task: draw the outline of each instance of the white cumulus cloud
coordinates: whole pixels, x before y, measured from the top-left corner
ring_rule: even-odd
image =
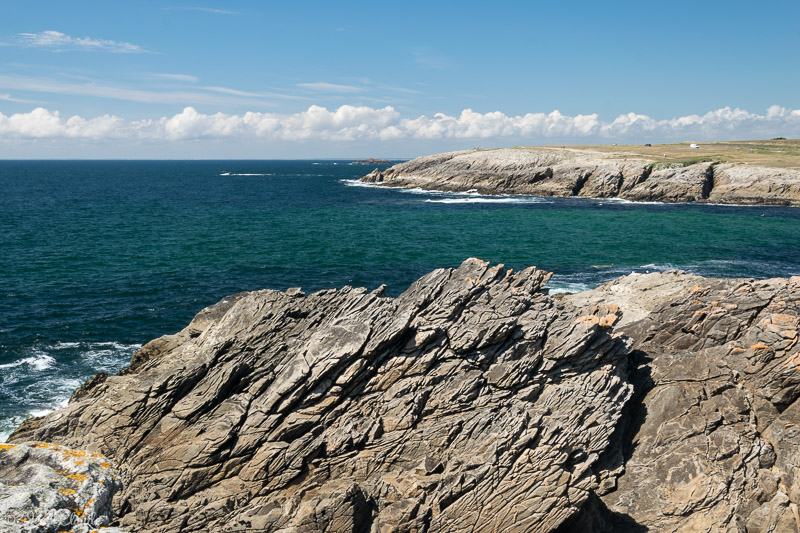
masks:
[[[769,136],[800,137],[800,111],[772,105],[763,115],[726,107],[703,114],[659,120],[637,113],[622,114],[610,121],[602,121],[597,114],[568,116],[557,111],[510,116],[498,111],[482,113],[467,109],[456,116],[439,113],[429,116],[405,117],[391,106],[381,108],[345,105],[333,110],[314,105],[305,110],[291,114],[252,112],[241,114],[204,114],[189,106],[176,115],[132,121],[108,114],[88,119],[78,116],[64,117],[58,112],[39,107],[29,112],[9,115],[0,114],[0,139],[82,138],[89,139],[172,141],[203,139],[237,139],[292,142],[313,141],[380,141],[413,140],[430,141],[460,139],[492,140],[498,144],[511,139],[532,144],[547,144],[548,139],[558,139],[558,143],[572,141],[577,143],[650,142],[760,138]]]

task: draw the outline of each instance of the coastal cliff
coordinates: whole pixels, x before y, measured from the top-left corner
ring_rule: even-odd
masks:
[[[383,171],[376,169],[360,181],[395,187],[418,187],[423,189],[456,192],[474,191],[483,194],[516,194],[540,196],[574,196],[623,199],[633,201],[679,202],[699,202],[736,204],[800,205],[800,171],[792,168],[773,168],[757,165],[731,163],[704,157],[679,161],[666,161],[637,157],[629,154],[568,148],[511,148],[507,149],[460,151],[421,157],[395,165]]]
[[[135,354],[129,367],[116,376],[98,375],[77,390],[68,406],[42,418],[27,420],[10,438],[9,443],[47,442],[107,457],[121,486],[113,496],[113,524],[131,532],[206,531],[412,532],[437,531],[796,531],[800,522],[800,431],[800,354],[797,343],[800,320],[800,278],[763,280],[709,279],[678,272],[630,275],[575,295],[548,295],[549,273],[532,267],[518,272],[471,258],[455,269],[439,269],[423,276],[398,297],[348,287],[305,295],[300,289],[236,294],[204,310],[181,332],[151,341]],[[0,482],[21,478],[6,468]]]

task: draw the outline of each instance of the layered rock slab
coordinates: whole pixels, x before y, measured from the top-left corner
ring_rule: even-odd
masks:
[[[613,485],[622,465],[607,458],[616,427],[633,390],[627,378],[627,340],[610,332],[619,312],[599,305],[585,312],[539,291],[550,275],[533,267],[516,273],[472,258],[456,269],[439,269],[423,277],[397,298],[385,297],[383,291],[347,288],[304,295],[298,290],[253,292],[234,296],[204,311],[183,332],[148,343],[135,357],[131,368],[117,376],[101,377],[84,387],[67,408],[22,426],[11,440],[39,439],[106,453],[118,464],[125,487],[114,503],[122,525],[133,531],[550,531],[577,513],[596,489]]]
[[[800,204],[800,172],[789,169],[778,169],[758,166],[721,164],[715,167],[714,187],[709,195],[709,201],[721,203],[794,205]]]
[[[381,171],[377,169],[363,177],[360,181],[394,187],[417,187],[422,189],[457,192],[474,191],[488,195],[504,194],[546,196],[575,196],[605,198],[619,198],[632,201],[665,202],[704,202],[738,204],[800,205],[800,171],[747,165],[734,165],[712,160],[671,165],[660,161],[631,157],[625,154],[603,153],[586,149],[540,147],[450,152],[416,158]]]
[[[564,530],[603,531],[722,531],[755,532],[800,530],[800,484],[798,478],[800,434],[796,428],[800,421],[800,382],[798,340],[800,321],[800,278],[764,280],[714,280],[671,271],[665,274],[631,275],[587,293],[566,297],[578,304],[601,300],[619,305],[624,318],[627,308],[640,320],[621,322],[620,331],[636,339],[632,356],[637,365],[631,376],[637,392],[620,430],[625,469],[614,490],[600,492]]]

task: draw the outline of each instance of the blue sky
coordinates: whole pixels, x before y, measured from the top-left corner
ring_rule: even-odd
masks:
[[[619,143],[800,136],[800,2],[613,2],[405,2],[401,3],[250,1],[203,2],[49,1],[4,4],[0,28],[0,157],[343,157],[371,155],[401,157],[481,145]]]

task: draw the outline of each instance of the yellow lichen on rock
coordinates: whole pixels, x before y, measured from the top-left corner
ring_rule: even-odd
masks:
[[[113,494],[122,487],[114,478],[112,463],[93,457],[89,452],[46,442],[35,441],[3,446],[4,478],[0,480],[0,487],[13,497],[6,498],[0,516],[0,531],[18,531],[28,533],[43,531],[66,531],[70,527],[80,525],[79,531],[85,532],[109,523],[113,516],[111,505]],[[21,487],[17,493],[12,487]],[[15,497],[18,493],[24,497]]]

